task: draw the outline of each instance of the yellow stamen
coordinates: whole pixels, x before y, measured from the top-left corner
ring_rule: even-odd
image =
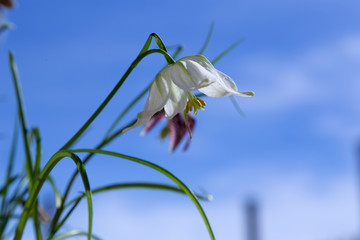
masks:
[[[191,112],[194,107],[194,112],[195,116],[197,114],[197,110],[204,110],[204,108],[206,105],[205,101],[204,101],[198,97],[194,97],[196,96],[191,92],[192,93],[188,93],[188,101],[186,105],[185,110],[186,113]]]
[[[202,107],[206,106],[206,102],[201,99],[202,98],[197,97],[198,101],[201,103]]]

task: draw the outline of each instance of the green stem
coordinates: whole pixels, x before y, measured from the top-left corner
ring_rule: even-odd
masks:
[[[105,135],[105,139],[106,137],[107,139],[113,130],[121,120],[135,104],[148,92],[152,82],[147,86],[146,86],[140,94],[126,107],[116,119],[113,123],[108,130]]]
[[[235,42],[222,52],[216,57],[210,62],[214,65],[217,62],[223,57],[227,54],[234,48],[245,40],[245,38],[243,38]]]
[[[61,214],[64,208],[66,200],[70,191],[72,185],[79,171],[75,171],[72,176],[68,184],[64,194],[61,200],[60,206],[57,208],[55,213],[50,224],[50,233],[54,235],[56,231],[55,228],[59,220]],[[133,121],[128,124],[124,127],[120,129],[106,139],[103,140],[100,144],[95,147],[95,149],[100,149],[105,146],[118,136],[121,135],[123,130],[128,127],[134,124],[136,120],[135,118]],[[83,159],[84,166],[90,158],[95,154],[93,153],[88,153],[88,155]]]
[[[92,201],[89,181],[83,164],[81,160],[73,153],[66,151],[62,150],[54,154],[50,159],[45,166],[43,170],[40,174],[38,179],[36,180],[32,189],[26,202],[15,232],[14,240],[20,240],[22,236],[26,223],[32,210],[34,206],[41,188],[44,183],[52,170],[59,161],[64,158],[67,157],[71,158],[76,164],[78,169],[81,174],[88,202],[88,213],[89,217],[88,235],[88,239],[91,239],[92,223]]]
[[[6,201],[7,199],[8,188],[10,184],[16,179],[11,176],[14,163],[16,148],[17,148],[18,130],[18,126],[16,123],[15,125],[12,140],[10,154],[8,164],[7,173],[6,171],[5,185],[2,189],[2,200],[0,210],[0,219],[2,222],[2,216],[5,216],[5,214],[7,207]],[[2,226],[0,226],[0,238],[2,234]],[[3,221],[2,224],[6,224]]]
[[[25,114],[23,101],[21,88],[20,81],[19,82],[17,67],[14,58],[13,54],[10,50],[9,55],[9,59],[12,76],[16,94],[18,109],[19,118],[21,127],[24,146],[25,150],[26,160],[26,166],[27,172],[29,179],[29,188],[31,188],[33,181],[32,159],[30,149],[30,145],[28,139],[28,128],[27,126]]]
[[[95,153],[112,156],[117,157],[135,162],[149,167],[165,175],[166,176],[179,186],[189,197],[195,205],[199,212],[207,228],[209,234],[212,240],[216,240],[209,221],[204,211],[195,194],[178,178],[170,172],[163,168],[159,166],[148,161],[143,160],[139,158],[134,157],[122,154],[109,151],[89,149],[77,149],[75,150],[71,150],[71,152],[84,152]]]
[[[142,90],[138,96],[136,96],[120,114],[113,123],[108,130],[105,135],[105,138],[107,138],[111,133],[116,126],[121,120],[129,111],[148,91],[151,85],[151,83]],[[172,56],[173,59],[176,59],[178,55],[179,55],[183,48],[182,46],[178,46],[176,49],[175,53]]]
[[[185,194],[185,193],[182,189],[169,185],[165,184],[151,183],[141,182],[137,182],[139,183],[132,183],[114,184],[92,190],[92,195],[99,193],[111,190],[116,190],[128,188],[143,188],[152,189],[165,190],[183,194]],[[73,206],[70,209],[64,217],[55,228],[55,232],[60,229],[77,206],[80,202],[80,201],[87,195],[83,194],[82,195],[70,201],[65,207],[66,208],[71,205]],[[212,199],[212,195],[206,195],[195,194],[198,199],[202,200],[209,201]],[[51,240],[53,236],[53,232],[49,237]]]
[[[209,43],[213,32],[214,26],[214,22],[212,22],[207,36],[205,41],[200,51],[199,50],[199,54],[201,54],[202,55],[206,49]]]
[[[101,112],[110,101],[119,89],[130,74],[132,71],[143,58],[150,54],[155,53],[159,53],[164,55],[167,59],[170,58],[172,59],[170,55],[166,52],[160,49],[152,49],[139,54],[139,55],[132,63],[121,79],[119,81],[110,93],[93,114],[78,131],[61,149],[61,150],[68,149],[74,144],[90,125]],[[174,64],[174,62],[176,61],[172,60]]]
[[[184,191],[180,188],[165,184],[157,183],[139,182],[136,182],[132,183],[128,183],[114,184],[103,187],[100,187],[96,189],[92,190],[92,194],[95,194],[111,190],[117,190],[127,188],[137,188],[154,189],[172,191],[178,193],[184,194]],[[212,199],[211,195],[205,195],[196,194],[196,198],[203,200],[208,201]],[[80,200],[86,196],[87,195],[83,194],[82,195],[72,200],[68,203],[66,207]]]
[[[28,136],[28,127],[26,121],[25,113],[22,95],[21,86],[19,81],[17,67],[14,58],[13,54],[10,50],[9,55],[9,59],[11,71],[17,99],[18,111],[20,123],[22,131],[22,136],[25,150],[26,160],[26,168],[29,180],[29,191],[32,189],[34,181],[35,172],[33,172],[32,163],[32,158],[30,148],[30,144]],[[34,221],[33,220],[35,230],[36,238],[40,240],[42,239],[41,231],[40,228],[40,224],[37,218],[37,201],[35,201],[35,205],[33,213]]]
[[[34,179],[37,179],[40,171],[41,159],[41,142],[40,133],[38,128],[33,128],[31,132],[31,137],[32,135],[35,139],[36,149],[36,153],[34,169]]]
[[[85,124],[80,129],[61,149],[66,149],[70,148],[77,139],[78,139],[91,123],[99,114],[104,108],[114,95],[121,86],[131,72],[144,57],[150,54],[155,52],[160,53],[164,55],[169,65],[175,62],[171,56],[167,52],[167,50],[163,42],[160,37],[156,34],[152,33],[148,38],[144,46],[137,57],[130,66],[118,83],[103,102]],[[50,225],[50,232],[52,232],[59,218],[72,185],[77,175],[77,172],[74,172],[65,192],[60,206],[56,211]],[[104,146],[111,141],[116,137],[121,134],[121,131],[118,131],[111,136],[107,137],[95,148],[99,149]],[[154,37],[160,49],[156,49],[148,50],[150,46],[153,37]],[[93,154],[90,153],[85,159],[84,162],[85,164],[88,159],[90,159]],[[124,113],[124,116],[131,107],[131,105],[128,110]],[[180,50],[176,52],[177,54]],[[129,127],[132,123],[128,125]],[[136,120],[132,121],[135,122]]]
[[[38,240],[42,240],[42,235],[40,225],[38,209],[38,201],[36,200],[33,208],[32,211],[33,222],[35,230],[36,239]]]
[[[34,136],[35,140],[36,148],[36,154],[35,159],[34,172],[33,174],[35,182],[38,177],[40,172],[41,156],[41,144],[40,133],[38,128],[33,128],[31,132],[31,135]],[[37,240],[42,240],[42,235],[40,225],[38,209],[38,201],[36,201],[34,206],[33,209],[33,218]]]

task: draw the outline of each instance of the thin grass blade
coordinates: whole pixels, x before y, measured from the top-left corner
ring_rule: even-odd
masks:
[[[12,184],[17,177],[12,177],[13,166],[17,147],[18,134],[19,128],[17,122],[16,120],[13,132],[12,141],[10,149],[10,153],[9,157],[7,170],[5,179],[5,183],[3,187],[0,191],[0,194],[3,195],[0,209],[0,213],[1,215],[5,214],[7,194],[8,187]]]
[[[22,236],[26,223],[29,217],[30,213],[34,206],[41,188],[52,170],[60,160],[67,157],[72,159],[76,165],[81,176],[85,191],[87,199],[88,209],[88,240],[92,239],[91,238],[92,226],[92,217],[93,213],[92,206],[92,200],[90,186],[87,175],[86,171],[82,162],[79,157],[75,154],[68,151],[63,150],[54,154],[49,160],[40,174],[38,179],[36,180],[27,200],[24,207],[24,210],[21,216],[18,224],[16,230],[14,240],[20,240]]]
[[[202,47],[200,51],[198,51],[200,52],[198,53],[202,55],[205,51],[209,43],[213,33],[214,25],[214,20],[211,24],[208,34]]]
[[[61,204],[61,196],[60,192],[55,183],[55,182],[51,176],[49,175],[47,179],[47,180],[50,184],[53,190],[55,197],[55,205],[57,209]]]
[[[186,193],[180,188],[166,184],[157,183],[139,182],[132,182],[134,183],[129,183],[113,184],[97,188],[92,190],[92,195],[99,193],[105,192],[112,190],[117,190],[129,188],[142,188],[149,189],[164,190],[182,194]],[[213,197],[210,195],[195,194],[196,196],[199,200],[210,201]],[[83,194],[82,195],[72,200],[68,203],[66,207],[71,205],[86,196],[87,195]]]
[[[57,236],[51,239],[54,240],[61,240],[73,237],[81,236],[85,236],[89,235],[85,232],[80,230],[71,230],[67,232]],[[94,235],[91,235],[91,239],[96,240],[100,240],[102,239]]]
[[[75,150],[71,150],[71,152],[86,152],[90,153],[91,152],[106,155],[112,156],[132,161],[149,167],[155,170],[168,177],[169,178],[181,188],[189,197],[191,199],[198,210],[207,228],[209,234],[212,240],[215,240],[215,237],[209,221],[204,211],[195,194],[178,178],[170,172],[163,168],[157,165],[142,159],[122,154],[108,151],[89,149],[77,149]]]
[[[230,98],[231,101],[233,105],[239,114],[243,116],[244,118],[246,115],[244,111],[243,111],[238,102],[235,96],[231,95]]]
[[[222,52],[210,62],[213,64],[216,64],[218,61],[232,50],[238,45],[244,41],[245,39],[246,38],[242,38],[231,45],[226,49]]]
[[[151,49],[141,54],[132,62],[130,66],[122,77],[102,103],[100,105],[90,117],[84,124],[74,135],[69,141],[65,143],[65,144],[61,149],[61,150],[65,150],[70,148],[80,137],[97,117],[102,111],[114,96],[119,89],[133,70],[139,63],[142,59],[148,55],[155,53],[159,53],[163,55],[168,62],[170,58],[173,64],[174,60],[172,58],[167,52],[160,49]]]
[[[153,183],[141,182],[138,182],[134,183],[130,183],[114,184],[102,187],[95,189],[92,190],[92,195],[103,192],[113,190],[117,190],[129,188],[138,188],[153,189],[171,191],[176,193],[185,194],[185,192],[180,188],[176,187],[166,184]],[[64,208],[64,209],[70,206],[72,206],[71,208],[65,216],[59,223],[56,227],[56,230],[60,229],[74,210],[76,207],[80,202],[80,201],[87,195],[83,194],[82,195],[70,201]],[[204,195],[194,193],[199,200],[209,201],[213,200],[211,195]]]
[[[13,53],[10,50],[9,55],[9,61],[15,90],[19,117],[22,135],[25,150],[26,160],[26,164],[27,174],[29,175],[30,187],[32,184],[33,180],[32,159],[30,149],[30,145],[28,139],[28,127],[26,121],[25,111],[24,109],[23,98],[21,89],[21,85],[19,80],[17,67],[15,62]]]

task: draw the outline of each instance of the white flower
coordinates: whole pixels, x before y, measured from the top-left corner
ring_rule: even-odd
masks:
[[[206,95],[210,97],[221,97],[233,94],[245,97],[254,96],[254,93],[250,91],[238,92],[234,81],[227,75],[215,69],[211,63],[203,55],[195,55],[182,58],[174,63],[167,66],[160,71],[151,85],[149,94],[144,109],[137,116],[137,122],[133,125],[123,130],[123,133],[147,123],[154,114],[164,109],[165,111],[165,117],[169,119],[173,118],[176,114],[191,111],[194,107],[194,115],[199,110],[204,110],[205,102],[201,99],[195,96],[192,91],[198,90]]]

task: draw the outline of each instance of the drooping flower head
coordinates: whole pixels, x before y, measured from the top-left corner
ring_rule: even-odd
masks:
[[[186,113],[193,111],[196,116],[198,110],[203,110],[206,105],[203,100],[195,96],[193,91],[198,90],[206,95],[210,97],[221,97],[233,94],[245,97],[254,96],[254,93],[250,91],[238,92],[237,88],[233,80],[225,74],[215,69],[211,63],[203,55],[195,55],[182,58],[173,64],[168,65],[164,68],[156,75],[155,79],[151,85],[149,95],[145,104],[143,111],[138,114],[136,123],[128,128],[124,129],[123,133],[145,124],[158,112],[164,109],[166,118],[171,119],[176,115],[180,113],[184,113],[186,123]]]

